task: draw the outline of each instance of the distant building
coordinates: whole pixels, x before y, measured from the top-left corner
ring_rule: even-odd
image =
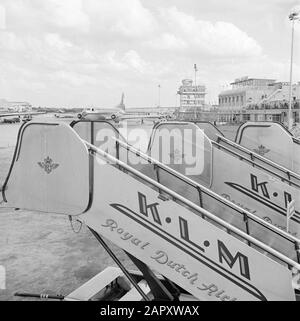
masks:
[[[205,94],[206,94],[205,90],[206,90],[205,86],[201,85],[193,85],[193,81],[189,79],[184,79],[183,81],[182,79],[182,84],[179,88],[178,92],[177,92],[180,96],[180,109],[182,110],[197,109],[203,109],[205,104]]]
[[[244,78],[235,80],[232,84],[232,89],[224,91],[219,94],[219,106],[217,109],[218,121],[229,121],[237,122],[242,121],[278,121],[285,124],[288,122],[288,115],[290,88],[290,82],[276,82],[272,79],[261,79],[244,77]],[[299,123],[300,119],[300,82],[292,85],[292,116],[293,122]]]
[[[275,88],[272,86],[276,83],[274,79],[266,79],[254,78],[242,77],[244,78],[237,79],[231,83],[232,88],[230,90],[222,91],[219,95],[219,109],[226,110],[237,110],[251,104],[258,104],[264,99],[273,93]]]
[[[4,99],[0,99],[0,109],[4,110],[20,112],[24,111],[28,111],[32,109],[32,105],[27,102],[18,102],[8,101]]]
[[[289,102],[290,82],[277,82],[270,85],[270,88],[272,88],[272,93],[266,97],[262,100],[262,103],[267,104],[274,108],[279,108],[281,104],[282,105]],[[292,102],[293,104],[298,101],[300,100],[300,82],[296,83],[298,84],[293,84],[292,87]]]

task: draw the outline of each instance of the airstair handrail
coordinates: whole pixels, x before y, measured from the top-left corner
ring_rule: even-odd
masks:
[[[300,180],[300,175],[289,169],[281,165],[274,162],[270,159],[268,159],[260,155],[255,152],[251,151],[245,147],[232,141],[229,139],[223,136],[216,134],[217,138],[218,136],[218,140],[216,143],[218,144],[220,140],[222,140],[231,145],[237,148],[250,155],[252,155],[256,158],[266,163],[268,163],[280,170],[286,173],[289,173],[289,175],[293,176],[298,179]]]
[[[287,178],[269,169],[263,165],[255,162],[254,160],[250,159],[249,159],[245,156],[238,153],[239,152],[234,151],[229,148],[218,143],[214,141],[212,141],[212,144],[217,147],[215,148],[222,149],[233,155],[234,155],[240,159],[245,160],[245,161],[250,163],[251,164],[255,167],[257,167],[269,173],[270,175],[275,176],[281,180],[284,181],[286,181],[288,184],[296,186],[298,188],[300,188],[300,184],[298,184]],[[290,172],[291,171],[286,171],[287,176]]]
[[[300,239],[280,229],[259,217],[246,210],[235,204],[222,197],[218,194],[186,176],[168,166],[153,158],[132,146],[123,141],[122,141],[117,138],[113,137],[114,140],[128,150],[143,158],[149,162],[159,167],[175,176],[179,179],[198,189],[199,188],[205,193],[209,195],[232,208],[238,211],[241,215],[245,215],[253,220],[257,223],[263,225],[267,228],[271,230],[275,233],[280,235],[284,238],[292,242],[292,243],[296,243],[300,245]]]
[[[111,155],[82,139],[81,139],[93,152],[99,155],[116,165],[126,170],[159,190],[164,192],[173,198],[173,200],[177,200],[184,204],[190,208],[224,227],[229,235],[230,231],[238,235],[242,238],[248,242],[253,244],[262,250],[267,252],[288,265],[288,268],[294,268],[298,271],[300,271],[300,265],[291,259],[279,252],[266,245],[260,241],[252,237],[218,217],[204,209],[180,195],[161,184],[152,179],[135,169]]]

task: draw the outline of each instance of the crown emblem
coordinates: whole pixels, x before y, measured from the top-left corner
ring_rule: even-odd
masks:
[[[183,157],[186,156],[177,149],[175,149],[174,152],[169,154],[171,159],[172,159],[176,162],[185,158]]]
[[[48,174],[49,174],[59,166],[59,164],[53,162],[53,161],[48,155],[44,160],[43,162],[38,162],[38,165]]]
[[[265,146],[261,145],[256,149],[253,149],[254,151],[255,152],[262,156],[263,156],[269,152],[270,150],[271,149],[267,149]]]

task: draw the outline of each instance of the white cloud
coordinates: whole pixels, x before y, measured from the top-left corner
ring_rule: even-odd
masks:
[[[87,32],[89,29],[89,17],[83,10],[83,0],[48,0],[44,1],[36,0],[15,0],[13,1],[7,1],[7,8],[11,18],[10,23],[18,27],[29,27],[30,29],[35,25],[40,27],[47,26],[51,28],[55,27],[71,29],[76,32]],[[39,30],[35,30],[37,33]],[[18,18],[18,20],[14,19]]]
[[[143,75],[149,77],[155,77],[161,76],[169,72],[171,68],[169,63],[151,62],[146,60],[142,58],[138,52],[134,50],[130,50],[118,55],[116,51],[112,50],[107,52],[102,55],[97,57],[98,65],[99,70],[109,70],[120,73],[123,77],[128,78],[129,74],[133,77],[138,77]]]
[[[148,66],[148,65],[140,56],[135,50],[131,50],[127,52],[126,52],[122,60],[131,68],[141,73],[143,73],[147,72]]]
[[[131,38],[139,38],[144,37],[152,33],[156,26],[156,22],[154,17],[150,11],[143,6],[139,0],[121,0],[123,1],[115,0],[85,0],[85,8],[89,15],[93,23],[92,32],[120,35],[121,36]]]
[[[79,73],[72,71],[65,71],[61,70],[63,71],[57,71],[50,74],[49,77],[53,82],[56,82],[61,85],[61,84],[65,87],[66,85],[70,85],[76,87],[82,87],[88,85],[95,85],[97,81],[93,77]]]
[[[235,78],[252,72],[253,76],[272,77],[279,79],[285,78],[288,72],[290,25],[287,8],[294,0],[268,0],[261,5],[257,2],[254,6],[249,0],[241,0],[238,5],[234,0],[219,1],[215,0],[209,3],[190,0],[184,4],[179,0],[168,1],[153,5],[144,0],[0,0],[6,14],[6,30],[0,30],[0,76],[2,96],[12,97],[16,93],[36,105],[42,103],[50,105],[70,103],[82,106],[87,99],[91,103],[108,106],[115,104],[119,97],[118,92],[126,91],[126,101],[136,106],[157,103],[157,84],[161,83],[162,101],[169,105],[173,105],[177,87],[182,78],[193,77],[193,64],[197,62],[199,80],[205,84],[209,93],[217,94],[219,83],[229,82]],[[296,26],[294,56],[295,60],[294,79],[299,78],[299,63],[297,53],[298,39]],[[268,44],[273,40],[279,43],[275,52],[282,54],[273,58],[275,44],[268,52]],[[261,27],[268,24],[275,32],[271,34]],[[256,31],[253,17],[262,18]],[[278,29],[278,21],[283,24],[284,32]],[[265,11],[273,13],[266,18]],[[277,3],[272,11],[272,1]],[[167,7],[171,3],[178,6]]]
[[[103,55],[102,60],[104,63],[107,62],[107,64],[113,68],[113,69],[118,70],[122,70],[126,69],[126,66],[122,63],[119,62],[116,57],[116,52],[115,50],[111,50],[109,51]]]
[[[174,49],[176,46],[182,50],[183,47],[192,52],[195,52],[203,55],[222,56],[256,56],[261,54],[262,49],[256,41],[231,23],[221,21],[214,23],[208,21],[200,20],[179,10],[175,7],[164,9],[161,10],[161,17],[165,24],[168,31],[174,33],[166,39],[165,34],[161,37],[160,42],[164,43],[165,40],[169,40],[165,44],[169,42],[170,46],[169,49]],[[163,44],[162,49],[165,48]]]
[[[45,35],[45,40],[46,44],[50,46],[53,50],[57,50],[62,51],[67,50],[73,47],[72,43],[68,41],[63,41],[61,37],[57,34],[51,33],[49,33]]]
[[[8,31],[2,31],[0,34],[0,49],[2,53],[6,50],[20,50],[24,48],[23,46],[23,42],[12,32]]]
[[[6,28],[6,12],[4,6],[0,5],[0,31],[2,28],[2,30]]]
[[[71,28],[77,30],[85,32],[89,31],[90,23],[88,15],[83,11],[83,0],[49,0],[47,1],[41,1],[44,3],[46,11],[46,15],[48,15],[50,21],[59,27],[67,28]]]
[[[152,38],[151,40],[145,41],[145,45],[148,47],[159,50],[183,50],[188,49],[188,46],[185,40],[171,33],[166,32],[161,35]]]

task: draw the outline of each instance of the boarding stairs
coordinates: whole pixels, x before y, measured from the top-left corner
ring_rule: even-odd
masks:
[[[300,234],[300,214],[299,210],[300,206],[300,190],[294,186],[282,181],[271,171],[264,171],[259,168],[252,165],[245,161],[241,161],[240,158],[229,149],[224,150],[221,145],[210,139],[203,132],[197,125],[189,122],[168,122],[157,124],[153,129],[147,152],[153,158],[158,160],[163,163],[168,163],[168,166],[181,173],[198,183],[208,188],[243,208],[275,225],[281,229],[287,229],[287,209],[291,202],[295,209],[294,214],[290,218],[291,225],[288,229],[295,237],[299,238]],[[198,172],[191,172],[190,150],[197,154],[193,161],[197,161]],[[168,138],[174,142],[167,145],[164,136],[169,134],[175,138]],[[168,147],[169,159],[166,156],[166,147]],[[187,152],[180,150],[186,145]],[[184,137],[186,132],[190,134]],[[181,160],[181,165],[177,162]],[[173,159],[170,160],[171,154]]]
[[[267,245],[186,198],[117,158],[83,139],[71,128],[63,123],[51,123],[43,124],[31,122],[21,127],[11,168],[2,192],[6,207],[20,208],[45,213],[53,213],[70,216],[86,224],[102,245],[106,248],[102,236],[126,251],[143,273],[152,293],[165,293],[164,298],[174,299],[172,287],[163,286],[151,271],[152,268],[178,289],[182,289],[200,300],[230,301],[243,300],[295,300],[299,285],[298,281],[300,265],[292,259]],[[145,299],[150,299],[133,280],[132,281],[140,295]],[[129,146],[122,145],[122,147],[135,153],[137,157],[143,156]],[[166,170],[165,166],[156,162],[153,166]],[[196,187],[200,200],[202,192]],[[177,173],[169,172],[179,180]],[[131,278],[125,269],[125,276]]]
[[[250,121],[243,124],[238,128],[235,139],[236,143],[254,152],[291,171],[291,175],[294,176],[293,173],[300,175],[300,140],[293,136],[291,132],[278,122],[250,122]]]
[[[186,198],[201,207],[215,214],[219,217],[248,234],[263,242],[299,263],[300,263],[300,240],[291,234],[274,226],[251,212],[235,204],[192,179],[144,153],[129,145],[114,126],[106,122],[77,122],[73,124],[73,128],[79,133],[81,137],[90,138],[88,144],[95,139],[95,130],[111,128],[112,132],[109,133],[111,138],[110,149],[111,153],[117,158],[154,180]]]
[[[248,149],[222,136],[218,136],[217,141],[213,143],[215,147],[226,152],[231,154],[243,161],[247,162],[252,166],[257,168],[265,172],[294,187],[300,189],[300,175],[297,173],[276,163],[271,160],[264,157],[255,152]]]

